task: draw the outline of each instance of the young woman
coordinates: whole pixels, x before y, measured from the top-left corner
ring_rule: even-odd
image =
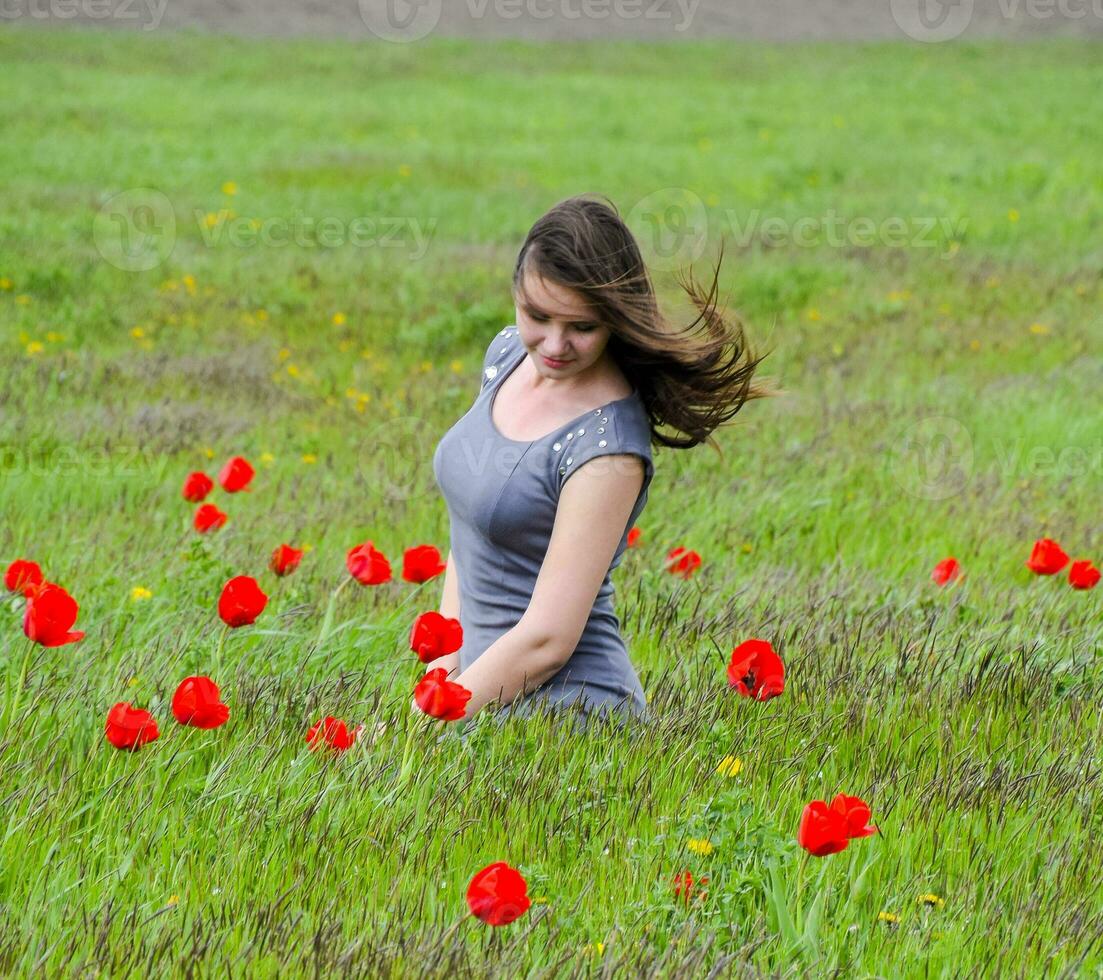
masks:
[[[712,430],[735,415],[744,402],[770,393],[751,382],[760,359],[749,355],[740,324],[728,322],[714,307],[716,281],[706,297],[692,281],[681,283],[701,314],[688,329],[674,332],[662,315],[636,242],[611,203],[575,196],[556,205],[532,227],[517,258],[512,283],[516,321],[496,334],[485,352],[481,389],[473,406],[440,440],[433,457],[434,473],[447,505],[451,535],[440,613],[461,620],[464,643],[459,651],[431,663],[472,692],[465,719],[495,700],[504,706],[498,717],[577,705],[586,719],[613,711],[645,717],[647,700],[620,633],[611,578],[627,547],[627,535],[644,508],[654,472],[650,443],[685,449],[710,439]],[[686,337],[701,323],[705,338],[694,343]],[[683,435],[660,435],[654,427],[665,424]]]

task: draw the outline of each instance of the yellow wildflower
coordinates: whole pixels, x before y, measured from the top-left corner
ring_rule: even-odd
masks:
[[[1020,214],[1017,209],[1011,208],[1013,209],[1009,209],[1007,217],[1010,222],[1016,222],[1020,219]]]
[[[31,297],[26,294],[19,294],[15,299],[16,303],[24,306],[29,305],[31,301]]]
[[[269,467],[275,460],[275,456],[269,452],[263,452],[259,458],[261,463]]]
[[[882,911],[877,914],[877,919],[890,925],[894,925],[898,923],[899,917],[891,912]]]
[[[5,291],[9,291],[13,289],[13,281],[7,277],[0,277],[0,290]]]
[[[451,371],[458,374],[464,372],[464,367],[463,362],[458,359],[454,359],[449,366]]]
[[[288,375],[292,377],[299,377],[301,372],[297,365],[293,363],[288,364],[286,370]]]
[[[233,181],[225,181],[221,187],[222,193],[228,196],[236,195],[238,189],[236,183]]]
[[[817,308],[811,308],[807,311],[806,316],[809,321],[817,322],[822,319],[820,312]]]
[[[975,340],[971,340],[969,345],[971,350],[976,351],[981,350],[981,344],[979,340],[973,339]]]
[[[687,846],[690,851],[697,854],[706,856],[712,853],[714,848],[710,840],[706,839],[691,839],[687,841]]]
[[[312,453],[306,453],[302,455],[302,462],[306,464],[315,464],[317,461],[317,456]]]
[[[596,953],[597,956],[603,955],[605,946],[601,941],[596,943],[588,943],[583,946],[582,952],[586,955],[591,955]]]
[[[131,590],[131,597],[132,601],[139,601],[146,600],[152,597],[153,593],[148,588],[141,586],[134,586]]]
[[[194,295],[196,288],[196,280],[194,276],[190,274],[187,274],[182,277],[182,281],[188,293]]]
[[[742,760],[731,755],[726,755],[717,767],[717,771],[724,775],[731,777],[737,776],[740,772],[743,765]]]
[[[1049,326],[1039,322],[1035,322],[1030,325],[1029,329],[1032,334],[1044,336],[1049,334],[1051,331]]]
[[[213,459],[215,454],[213,449],[209,447],[203,447],[201,451],[208,459]]]
[[[48,331],[46,335],[46,340],[49,342],[59,342],[64,339],[63,335],[55,331]]]
[[[130,336],[135,339],[140,339],[144,337],[145,333],[144,329],[140,326],[136,326],[130,330]]]
[[[336,326],[342,326],[346,324],[347,320],[347,315],[343,312],[335,312],[332,317],[332,323]]]
[[[172,906],[178,904],[179,900],[179,895],[174,894],[169,897],[167,905]]]
[[[933,893],[928,893],[918,896],[917,901],[922,904],[935,907],[940,907],[944,906],[944,899]]]
[[[26,353],[29,355],[34,355],[40,353],[44,350],[44,344],[39,341],[31,341],[26,346]]]

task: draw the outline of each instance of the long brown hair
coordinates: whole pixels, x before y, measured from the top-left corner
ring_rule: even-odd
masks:
[[[563,200],[548,211],[531,228],[517,258],[512,286],[515,299],[526,299],[523,284],[526,273],[570,289],[585,297],[596,321],[610,328],[609,348],[619,367],[638,391],[647,410],[653,441],[674,448],[690,448],[705,441],[719,451],[711,432],[734,417],[746,401],[780,393],[752,378],[758,365],[768,353],[757,357],[750,349],[739,314],[721,312],[715,304],[723,242],[711,287],[705,292],[690,272],[679,271],[676,279],[700,314],[685,329],[674,328],[659,308],[655,291],[635,238],[608,197],[582,195]],[[667,426],[683,435],[659,433],[658,426]]]

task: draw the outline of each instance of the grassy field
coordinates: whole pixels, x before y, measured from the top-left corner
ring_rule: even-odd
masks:
[[[5,116],[0,141],[1,562],[31,557],[80,600],[81,643],[33,651],[20,695],[22,600],[4,605],[0,971],[7,975],[658,975],[1050,976],[1103,970],[1101,596],[1024,567],[1035,538],[1053,536],[1076,558],[1102,559],[1103,250],[1099,48],[1086,43],[790,46],[282,42],[7,29],[0,34]],[[753,405],[717,437],[724,453],[660,449],[640,542],[616,573],[617,611],[657,720],[648,730],[573,735],[538,721],[478,719],[466,738],[414,736],[414,778],[399,778],[418,663],[405,641],[414,614],[437,606],[440,581],[343,590],[323,649],[313,646],[347,548],[369,538],[395,562],[414,544],[448,545],[447,517],[430,469],[435,442],[476,397],[482,351],[513,315],[508,280],[524,232],[555,201],[586,190],[605,193],[635,221],[671,316],[687,319],[667,255],[685,216],[703,204],[708,244],[694,268],[705,279],[724,236],[722,284],[788,395]],[[843,792],[865,797],[882,832],[824,859],[806,856],[794,839],[804,804]],[[200,538],[179,489],[185,475],[240,453],[259,463],[254,492],[215,498],[231,517],[223,531]],[[463,893],[473,872],[498,859],[522,869],[536,904],[518,923],[495,930],[468,916]],[[763,704],[737,697],[724,677],[730,649],[750,636],[769,638],[788,666],[786,693]],[[210,673],[231,709],[229,725],[211,732],[177,726],[167,706],[179,679]],[[322,714],[393,726],[386,738],[329,760],[309,751],[303,734]],[[219,651],[218,591],[232,575],[255,574],[272,599],[255,627],[232,631]],[[105,712],[122,699],[154,711],[162,736],[133,755],[105,743]],[[736,242],[756,210],[787,227],[844,216],[843,239],[779,239],[760,224]],[[298,572],[279,581],[265,567],[280,542],[311,546]],[[663,555],[679,544],[699,551],[703,566],[687,581],[664,572]],[[908,241],[860,240],[860,219],[903,221]],[[680,903],[670,881],[683,868],[709,879],[704,899]],[[962,561],[964,580],[940,590],[928,574],[948,554]],[[374,219],[372,243],[350,239],[356,218]],[[126,228],[111,201],[139,201]],[[716,771],[728,754],[743,761],[736,777]]]

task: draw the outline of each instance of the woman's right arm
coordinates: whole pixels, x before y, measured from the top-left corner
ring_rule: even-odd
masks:
[[[447,557],[443,589],[439,610],[442,615],[448,618],[459,618],[460,612],[460,601],[458,577],[450,549]],[[441,667],[446,670],[449,678],[453,679],[459,672],[460,665],[459,650],[436,659],[427,665],[427,671]]]

